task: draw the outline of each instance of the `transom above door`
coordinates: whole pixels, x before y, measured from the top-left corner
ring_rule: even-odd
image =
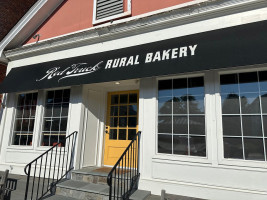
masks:
[[[139,96],[138,91],[124,91],[122,92],[116,92],[108,93],[107,112],[107,121],[106,128],[104,161],[104,165],[114,165],[130,142],[136,134],[138,130],[138,104]]]

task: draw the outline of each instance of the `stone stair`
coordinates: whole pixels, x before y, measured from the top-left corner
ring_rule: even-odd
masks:
[[[56,196],[48,198],[50,200],[58,198],[58,199],[70,198],[85,200],[109,200],[109,187],[107,184],[107,180],[108,170],[101,171],[96,167],[88,167],[78,170],[72,171],[72,175],[70,180],[65,180],[57,184],[56,192]],[[138,190],[134,193],[130,199],[135,200],[143,200],[149,196],[151,192]]]

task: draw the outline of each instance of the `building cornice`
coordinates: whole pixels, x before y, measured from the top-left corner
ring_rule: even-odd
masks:
[[[5,52],[6,57],[10,60],[16,60],[33,56],[69,49],[111,40],[147,32],[166,28],[200,21],[213,18],[256,9],[267,7],[267,0],[218,0],[205,1],[198,1],[199,3],[177,8],[172,10],[165,9],[163,12],[155,13],[155,12],[150,15],[144,15],[116,21],[112,23],[107,23],[103,25],[84,30],[43,41],[34,44],[26,45],[16,49],[10,50]]]

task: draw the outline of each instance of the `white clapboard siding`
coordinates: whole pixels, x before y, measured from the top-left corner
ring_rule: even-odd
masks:
[[[111,16],[123,13],[124,12],[123,5],[123,0],[97,0],[96,11],[96,18],[97,20]]]

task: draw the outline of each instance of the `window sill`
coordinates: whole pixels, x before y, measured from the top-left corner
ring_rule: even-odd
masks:
[[[156,154],[152,159],[153,161],[170,162],[186,162],[188,163],[211,164],[211,160],[210,160],[206,157],[187,156],[179,155],[161,154],[160,154]]]
[[[15,145],[11,145],[7,147],[7,150],[34,150],[33,146],[23,146]]]
[[[93,19],[93,25],[97,25],[105,22],[109,22],[113,23],[110,21],[112,21],[119,18],[131,16],[131,11],[126,11],[126,12],[112,16],[104,18],[99,20],[95,19]]]
[[[258,168],[267,169],[267,162],[265,161],[248,160],[229,159],[223,159],[219,160],[219,166],[228,166],[239,167],[254,168]]]

